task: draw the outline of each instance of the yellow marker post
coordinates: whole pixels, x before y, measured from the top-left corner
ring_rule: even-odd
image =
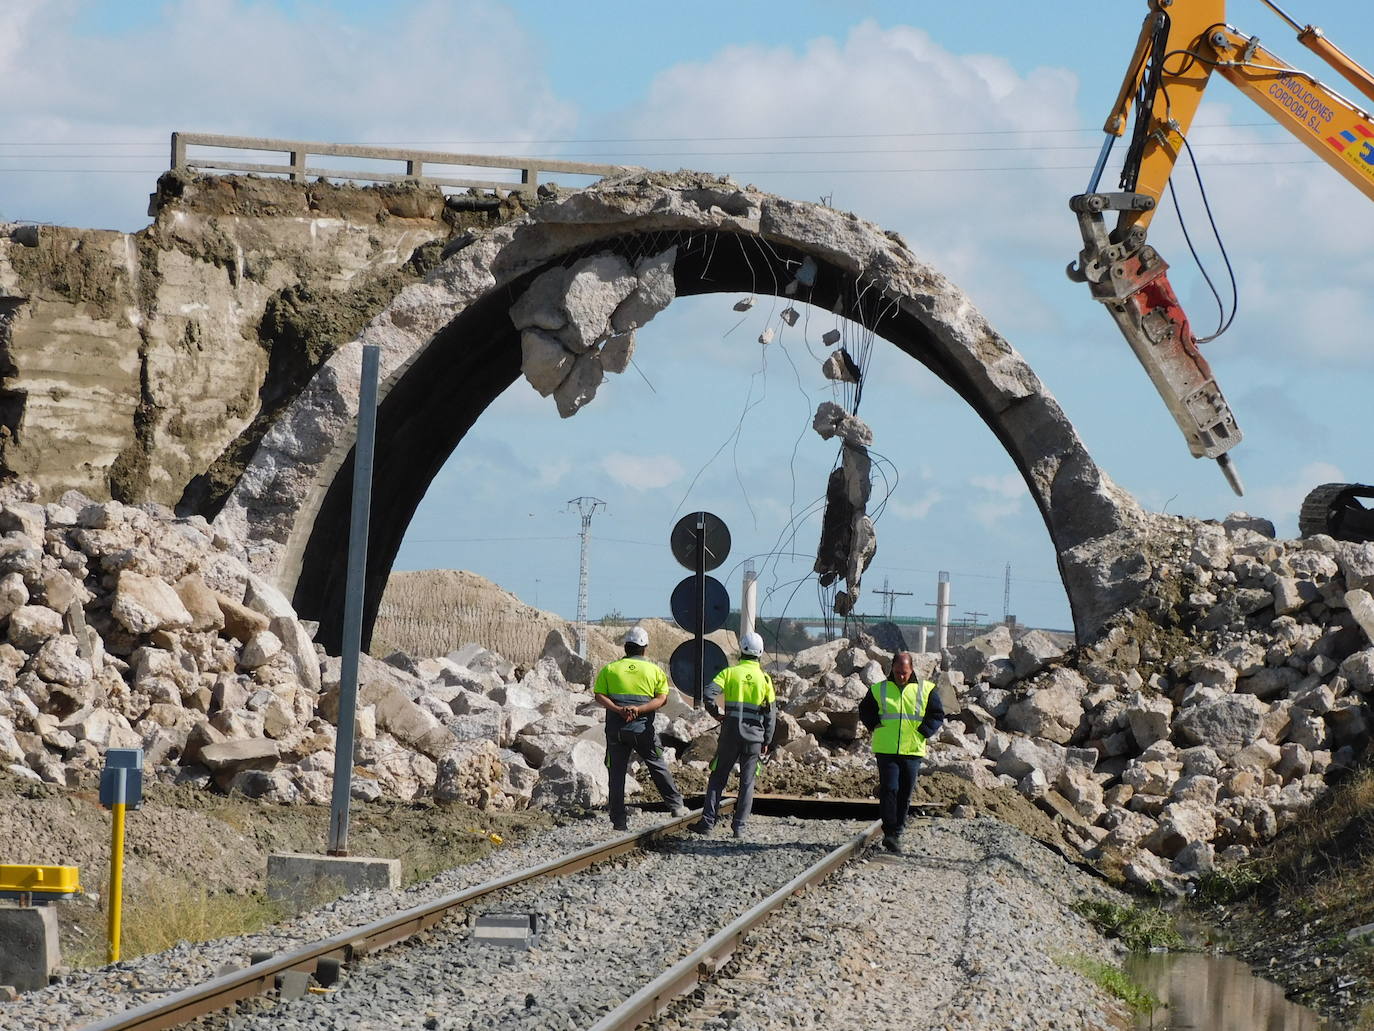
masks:
[[[108,920],[108,963],[119,962],[122,908],[122,891],[126,804],[122,802],[112,804],[112,828]]]
[[[100,803],[112,812],[110,878],[108,889],[108,962],[113,963],[120,960],[120,949],[126,808],[131,805],[137,810],[141,804],[143,749],[108,749],[106,755],[106,765],[102,772],[100,786]]]

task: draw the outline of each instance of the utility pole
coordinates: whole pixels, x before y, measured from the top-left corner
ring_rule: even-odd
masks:
[[[890,622],[893,617],[894,605],[894,598],[897,596],[912,596],[912,592],[891,590],[889,587],[889,582],[887,577],[885,576],[883,588],[874,591],[873,593],[884,596],[884,619]]]
[[[1008,562],[1005,567],[1004,578],[1004,589],[1003,622],[1010,623],[1010,604],[1012,575],[1011,570],[1011,564]]]
[[[971,629],[978,629],[985,625],[981,622],[982,618],[989,614],[975,610],[966,612]]]
[[[939,571],[937,585],[937,601],[933,604],[936,609],[936,650],[942,650],[948,646],[949,612],[951,605],[949,598],[950,592],[950,574],[946,571]]]
[[[588,585],[590,529],[592,518],[597,509],[605,507],[606,501],[587,495],[568,500],[568,506],[576,508],[581,520],[580,543],[580,558],[576,632],[578,655],[585,659],[587,655],[587,639],[586,630],[588,611]]]

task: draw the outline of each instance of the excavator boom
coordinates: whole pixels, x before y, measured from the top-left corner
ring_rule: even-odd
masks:
[[[1148,228],[1181,153],[1202,95],[1214,71],[1228,80],[1368,196],[1374,200],[1374,120],[1367,111],[1307,73],[1295,69],[1225,22],[1225,0],[1148,0],[1150,8],[1115,103],[1105,123],[1106,139],[1086,192],[1070,199],[1085,246],[1067,272],[1072,280],[1088,283],[1094,298],[1107,307],[1175,419],[1194,457],[1215,458],[1237,495],[1243,490],[1228,453],[1243,437],[1167,277],[1168,265],[1146,241]],[[1368,97],[1374,98],[1374,77],[1311,26],[1300,27],[1269,0],[1263,0],[1298,30],[1298,38]],[[1135,121],[1117,192],[1100,192],[1099,185],[1113,143],[1124,133],[1133,107]],[[1106,212],[1116,212],[1115,226],[1107,227]]]

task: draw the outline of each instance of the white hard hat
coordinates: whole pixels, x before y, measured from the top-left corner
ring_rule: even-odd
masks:
[[[742,654],[757,657],[762,655],[764,650],[764,643],[762,638],[757,632],[750,632],[743,635],[740,639],[739,646]]]
[[[634,626],[627,631],[623,640],[625,644],[630,644],[642,647],[647,647],[649,643],[649,637],[646,630],[639,626]]]

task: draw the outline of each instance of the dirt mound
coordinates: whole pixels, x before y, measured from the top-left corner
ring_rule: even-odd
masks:
[[[520,665],[531,666],[540,656],[549,631],[558,629],[573,641],[576,625],[555,614],[529,606],[512,593],[473,572],[454,570],[427,570],[392,573],[379,606],[370,652],[379,658],[399,649],[414,658],[442,656],[468,642],[479,643]],[[637,622],[650,633],[649,658],[665,666],[674,649],[692,636],[669,621],[648,617]],[[597,667],[622,656],[621,641],[625,629],[635,624],[629,621],[622,626],[588,626],[588,658]],[[722,630],[709,635],[732,659],[738,654],[735,634]]]

